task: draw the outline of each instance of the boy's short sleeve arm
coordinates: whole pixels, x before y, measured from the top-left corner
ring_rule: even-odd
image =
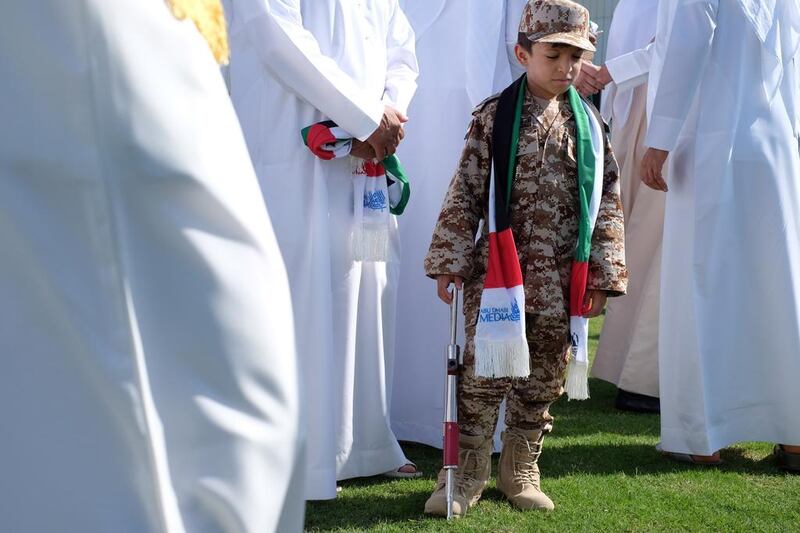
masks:
[[[618,296],[626,294],[628,275],[625,263],[624,236],[624,219],[620,195],[619,170],[609,142],[606,140],[604,168],[604,179],[603,190],[598,218],[593,234],[587,289],[608,291],[609,296]]]
[[[429,250],[424,262],[425,273],[431,278],[446,274],[469,278],[472,272],[475,236],[488,199],[488,189],[491,160],[490,150],[491,126],[491,114],[485,108],[475,113],[458,166],[449,186],[440,214],[436,223]]]

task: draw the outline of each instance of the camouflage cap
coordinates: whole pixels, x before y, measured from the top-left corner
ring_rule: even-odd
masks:
[[[561,43],[575,46],[581,49],[594,52],[597,48],[589,41],[590,21],[589,10],[572,0],[529,0],[525,6],[519,28],[519,32],[524,34],[533,42]]]

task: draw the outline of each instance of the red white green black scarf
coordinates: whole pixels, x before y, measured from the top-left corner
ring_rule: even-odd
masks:
[[[403,213],[410,196],[410,185],[397,156],[390,155],[381,162],[351,158],[353,176],[354,198],[354,218],[352,239],[354,259],[360,261],[387,261],[388,255],[390,214],[399,215]],[[301,133],[305,144],[319,159],[328,160],[350,156],[353,138],[331,121],[323,121],[303,129]]]
[[[489,256],[475,338],[475,374],[486,377],[526,377],[530,375],[530,356],[526,335],[524,282],[511,227],[510,201],[513,181],[516,173],[516,159],[522,110],[526,88],[526,76],[522,76],[501,94],[494,122],[493,137],[493,162],[489,190]],[[602,192],[603,162],[603,128],[594,113],[571,86],[568,96],[576,123],[578,172],[577,181],[580,209],[579,232],[570,279],[570,327],[572,348],[565,389],[571,399],[588,399],[588,320],[581,315],[589,310],[582,307],[587,288],[589,259],[592,233],[597,219]]]

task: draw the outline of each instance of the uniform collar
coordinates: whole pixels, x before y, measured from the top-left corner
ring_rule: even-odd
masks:
[[[526,88],[523,109],[524,114],[532,117],[543,127],[549,126],[543,122],[543,117],[544,109],[537,99],[533,97],[529,89]],[[569,101],[565,94],[559,97],[558,103],[559,109],[559,114],[549,129],[558,128],[571,118],[573,114]]]

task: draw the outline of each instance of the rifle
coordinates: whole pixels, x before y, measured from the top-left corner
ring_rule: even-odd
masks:
[[[457,414],[457,388],[458,372],[462,364],[460,347],[456,341],[457,330],[458,300],[459,291],[454,284],[452,301],[450,307],[450,341],[446,350],[446,374],[443,435],[443,467],[446,472],[446,488],[447,520],[453,518],[453,504],[455,485],[455,478],[459,462],[459,430]]]

